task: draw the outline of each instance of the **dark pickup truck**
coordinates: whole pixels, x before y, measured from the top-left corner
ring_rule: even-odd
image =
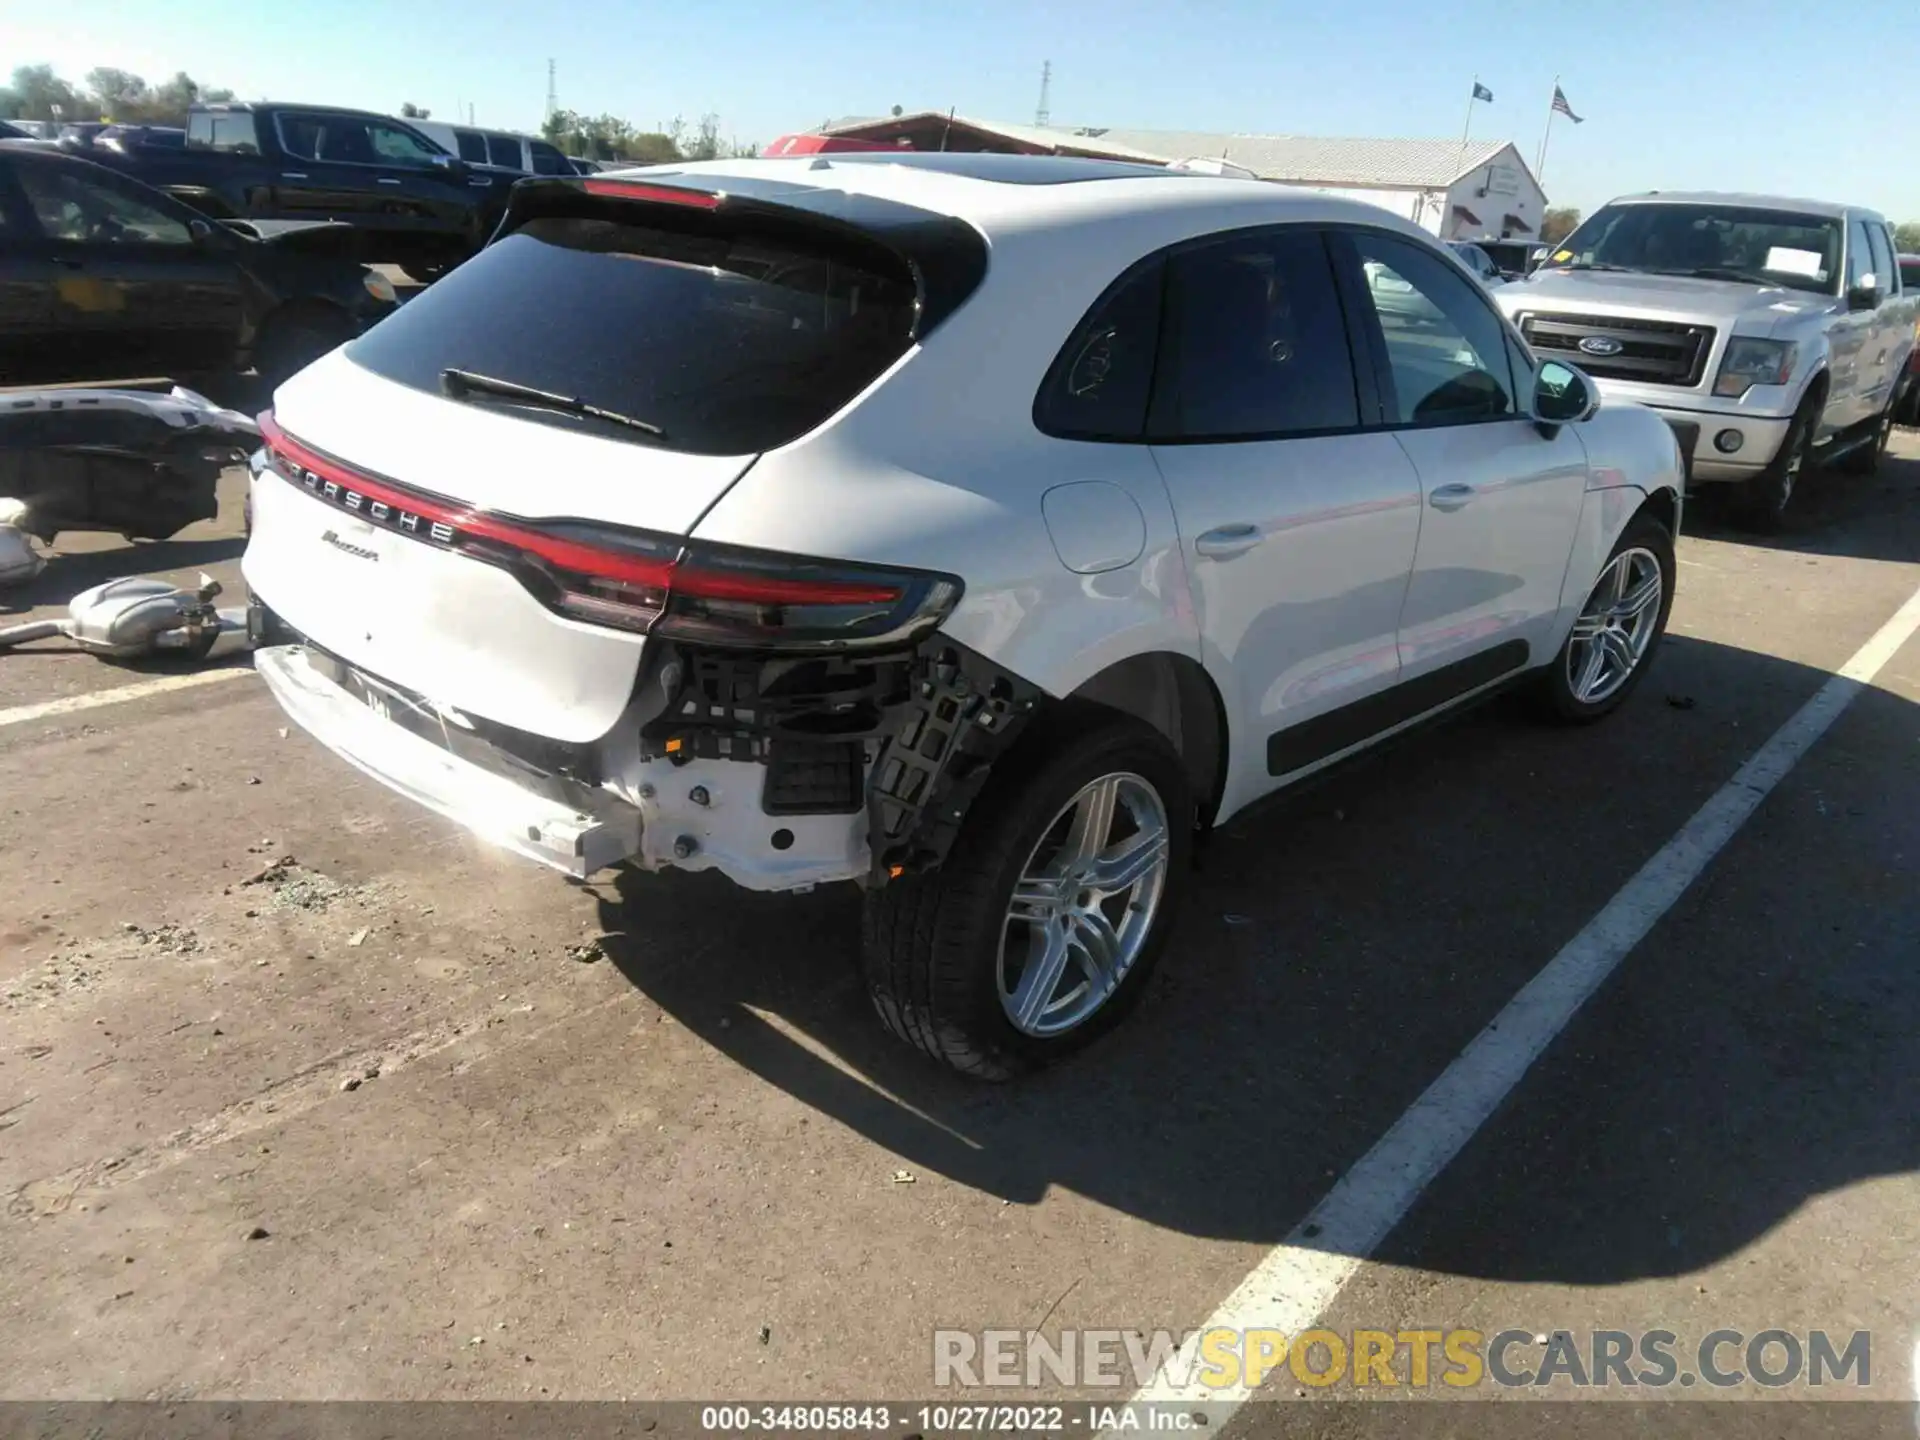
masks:
[[[196,105],[190,112],[184,149],[90,150],[89,157],[175,196],[215,220],[344,221],[357,231],[355,257],[363,262],[397,264],[419,279],[430,281],[477,250],[491,234],[519,172],[463,162],[406,123],[386,116],[332,107],[262,102]]]

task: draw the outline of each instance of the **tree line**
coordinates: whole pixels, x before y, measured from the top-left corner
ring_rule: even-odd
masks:
[[[10,84],[0,86],[0,117],[47,121],[99,121],[184,127],[189,106],[198,101],[228,101],[234,98],[232,90],[203,87],[182,70],[158,85],[151,85],[141,76],[111,67],[93,68],[78,87],[60,77],[49,65],[27,65],[14,69]]]
[[[558,110],[544,121],[541,132],[544,138],[570,156],[603,161],[630,161],[640,164],[750,157],[758,153],[757,145],[742,145],[720,135],[720,116],[710,112],[690,128],[678,117],[653,131],[642,131],[622,118],[607,114],[588,116],[567,110]]]
[[[94,121],[184,127],[191,104],[234,100],[233,90],[204,87],[183,71],[156,85],[136,74],[110,67],[93,68],[77,86],[58,75],[49,64],[16,67],[8,84],[0,86],[0,118],[71,122]],[[653,130],[643,130],[613,114],[589,116],[561,109],[544,121],[541,135],[569,155],[605,161],[631,161],[645,164],[757,155],[758,146],[738,144],[721,133],[719,115],[708,113],[689,127],[679,117]],[[407,100],[397,112],[404,118],[430,119],[430,110]]]

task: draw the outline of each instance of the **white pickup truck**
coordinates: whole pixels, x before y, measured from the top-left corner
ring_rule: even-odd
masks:
[[[1860,207],[1753,195],[1653,193],[1613,200],[1585,222],[1526,279],[1492,292],[1539,357],[1570,360],[1595,379],[1605,397],[1649,405],[1668,420],[1689,460],[1689,484],[1737,483],[1742,516],[1757,529],[1778,528],[1808,467],[1835,461],[1867,473],[1876,467],[1908,385],[1920,294],[1903,288],[1890,233],[1882,216]]]

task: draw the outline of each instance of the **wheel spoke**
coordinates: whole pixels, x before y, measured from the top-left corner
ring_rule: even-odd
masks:
[[[1625,597],[1630,569],[1630,558],[1623,554],[1610,565],[1607,581],[1608,599],[1612,605],[1618,606]]]
[[[1069,864],[1092,862],[1107,846],[1119,795],[1119,776],[1106,776],[1092,785],[1082,794],[1060,856]]]
[[[1056,882],[1049,878],[1022,875],[1016,883],[1008,912],[1009,919],[1019,919],[1035,925],[1042,924],[1054,913],[1058,905],[1058,891]]]
[[[1636,618],[1647,609],[1658,602],[1662,591],[1661,577],[1657,571],[1631,588],[1614,608],[1614,613],[1617,618],[1624,620]]]
[[[1600,632],[1590,643],[1576,677],[1571,687],[1576,698],[1584,702],[1589,699],[1601,675],[1606,659],[1604,632]]]
[[[1622,679],[1633,670],[1636,658],[1625,636],[1617,631],[1609,630],[1602,635],[1599,646],[1613,663]]]
[[[1118,980],[1116,969],[1121,947],[1118,935],[1105,913],[1095,909],[1079,913],[1075,918],[1073,938],[1075,948],[1083,958],[1083,964],[1089,979],[1100,989],[1108,988]]]
[[[1167,851],[1167,836],[1157,825],[1149,829],[1142,829],[1101,853],[1094,862],[1087,882],[1094,888],[1109,893],[1125,890],[1150,874],[1161,862]]]
[[[1598,614],[1587,614],[1579,617],[1576,621],[1572,631],[1572,638],[1576,641],[1584,643],[1589,642],[1596,638],[1605,625],[1605,618]]]
[[[1030,957],[1019,981],[1010,1006],[1014,1023],[1022,1029],[1031,1031],[1053,1000],[1069,959],[1069,929],[1063,924],[1048,925],[1040,933],[1045,940]]]

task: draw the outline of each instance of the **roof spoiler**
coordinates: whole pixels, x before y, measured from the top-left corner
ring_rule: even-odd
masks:
[[[987,269],[985,237],[965,220],[870,195],[736,173],[691,172],[660,166],[586,176],[526,178],[512,185],[507,206],[488,243],[495,243],[548,206],[578,204],[581,196],[679,211],[694,225],[754,216],[770,226],[789,228],[890,255],[909,269],[919,296],[914,339],[923,339],[976,290]]]
[[[1164,167],[1169,170],[1202,174],[1231,178],[1254,180],[1261,179],[1256,172],[1248,168],[1230,163],[1223,158],[1191,157],[1174,162]]]

